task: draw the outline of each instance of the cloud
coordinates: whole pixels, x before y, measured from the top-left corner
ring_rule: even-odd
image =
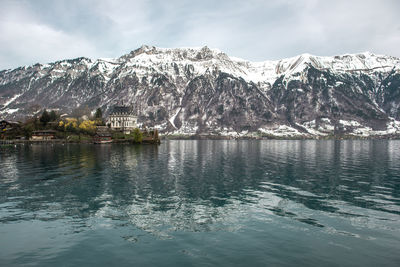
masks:
[[[45,24],[35,19],[35,17],[20,5],[11,5],[7,11],[3,9],[0,13],[1,18],[0,22],[0,69],[8,68],[26,64],[32,64],[38,62],[44,63],[58,60],[62,58],[70,58],[82,56],[89,56],[97,54],[96,47],[84,38],[61,30],[53,27],[49,24]]]
[[[230,55],[257,61],[282,58],[296,55],[304,52],[320,55],[330,55],[365,51],[400,56],[398,45],[400,41],[400,19],[396,13],[400,8],[400,2],[394,0],[370,1],[352,1],[338,0],[333,2],[318,0],[282,0],[260,1],[256,0],[240,1],[183,1],[139,0],[133,1],[111,0],[88,0],[84,1],[70,0],[50,1],[46,0],[18,1],[2,0],[0,12],[0,69],[81,56],[93,57],[118,57],[144,44],[166,47],[199,46],[206,45],[220,49]]]
[[[4,51],[1,55],[1,61],[3,64],[8,61],[11,62],[25,61],[25,58],[29,58],[29,62],[43,62],[52,61],[60,59],[60,54],[64,57],[76,57],[86,55],[90,56],[94,54],[95,49],[92,44],[74,36],[66,34],[62,32],[51,28],[46,25],[20,22],[8,22],[2,24],[1,33],[2,31],[2,37],[0,37],[0,41],[5,48],[1,49]]]

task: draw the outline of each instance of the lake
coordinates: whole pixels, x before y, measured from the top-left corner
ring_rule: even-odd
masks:
[[[53,144],[4,146],[0,148],[0,266],[7,266],[273,266],[400,266],[400,141],[383,140],[367,141],[341,141],[219,140],[211,141],[177,140],[164,142],[159,146]]]

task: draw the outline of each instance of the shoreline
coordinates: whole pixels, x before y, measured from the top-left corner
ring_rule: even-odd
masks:
[[[48,144],[46,143],[53,144],[90,144],[94,145],[115,144],[120,144],[139,145],[160,144],[160,142],[154,141],[146,141],[146,140],[140,143],[134,143],[130,141],[126,140],[114,140],[113,142],[100,144],[99,143],[95,143],[91,140],[71,141],[63,139],[59,139],[39,140],[26,140],[16,139],[12,139],[10,140],[0,140],[0,145],[20,144]],[[4,144],[3,143],[2,141],[4,141]]]
[[[160,135],[160,140],[400,140],[400,135],[382,135],[366,136],[344,135],[317,136],[233,136],[211,135]]]
[[[239,141],[244,140],[284,140],[288,141],[293,140],[317,140],[321,141],[328,140],[400,140],[400,135],[380,136],[370,136],[366,137],[354,136],[350,136],[308,137],[270,137],[272,136],[266,137],[240,136],[240,137],[225,136],[203,135],[193,135],[183,136],[165,135],[160,137],[160,142],[151,141],[153,142],[146,141],[139,143],[134,143],[127,140],[114,140],[108,144],[118,144],[141,145],[156,145],[161,143],[161,140],[165,141],[172,140],[235,140]],[[103,145],[105,144],[97,144],[90,140],[71,141],[64,139],[36,140],[31,140],[11,139],[9,140],[0,140],[0,145],[23,144],[82,144]]]

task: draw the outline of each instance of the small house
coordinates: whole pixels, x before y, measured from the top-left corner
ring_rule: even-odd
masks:
[[[149,130],[145,129],[143,132],[143,137],[142,142],[145,143],[159,144],[160,142],[159,134],[157,129]]]
[[[20,122],[10,121],[3,120],[1,121],[0,122],[0,130],[4,131],[13,129],[17,128],[21,126]]]
[[[30,140],[37,141],[48,140],[55,139],[56,137],[56,131],[54,130],[37,130],[32,132],[32,136]]]
[[[112,141],[112,137],[110,132],[107,126],[97,126],[96,133],[93,140],[95,144],[107,143],[111,143]]]

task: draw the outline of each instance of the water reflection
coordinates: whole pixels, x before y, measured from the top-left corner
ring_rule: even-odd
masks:
[[[339,233],[335,224],[346,219],[357,227],[396,229],[400,213],[400,154],[398,141],[168,141],[159,146],[87,145],[23,145],[15,147],[2,148],[0,152],[2,167],[0,190],[0,224],[14,221],[49,220],[67,220],[75,232],[98,227],[100,218],[102,226],[116,227],[117,223],[125,222],[139,229],[162,238],[169,238],[174,231],[237,231],[250,220],[268,221],[284,219],[313,227],[324,228],[329,232]]]

